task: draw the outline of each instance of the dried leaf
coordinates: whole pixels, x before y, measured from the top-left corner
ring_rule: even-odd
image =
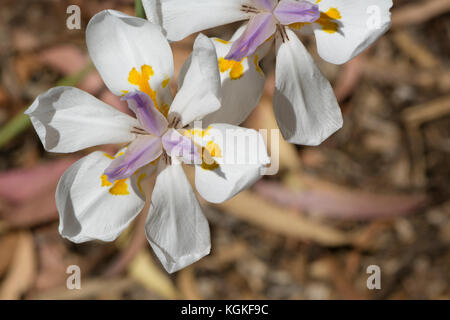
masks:
[[[133,260],[129,265],[128,269],[130,277],[150,291],[156,293],[166,299],[177,299],[179,294],[170,279],[165,272],[162,272],[155,264],[148,251],[142,250]]]
[[[272,232],[286,236],[304,240],[311,240],[327,246],[340,246],[352,243],[352,236],[333,228],[303,217],[296,212],[288,211],[270,203],[263,197],[249,191],[245,191],[224,203],[215,205],[223,210],[227,213]]]
[[[34,246],[32,234],[29,232],[24,231],[19,233],[17,246],[13,256],[13,259],[3,282],[0,287],[0,300],[6,300],[19,299],[32,285],[34,281],[36,273],[36,259],[34,251]]]

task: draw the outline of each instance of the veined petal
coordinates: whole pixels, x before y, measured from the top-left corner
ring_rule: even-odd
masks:
[[[150,96],[159,110],[163,111],[165,105],[171,105],[171,96],[167,79],[172,78],[174,69],[172,51],[159,26],[155,25],[144,19],[129,16],[114,10],[105,10],[95,15],[89,23],[86,32],[87,46],[91,57],[96,67],[108,88],[115,94],[120,96],[125,93],[137,90],[143,91]]]
[[[217,203],[224,202],[248,187],[261,178],[265,171],[265,167],[270,163],[270,159],[267,154],[267,149],[261,135],[257,131],[226,124],[212,124],[204,138],[203,165],[196,165],[195,178],[196,189],[203,198],[210,202]]]
[[[332,88],[328,80],[324,77],[303,45],[292,30],[287,29],[288,41],[282,43],[281,39],[277,39],[276,80],[274,98],[274,111],[280,129],[285,140],[292,143],[306,145],[318,145],[336,131],[342,127],[342,116]]]
[[[270,11],[271,11],[274,9],[278,2],[278,0],[252,0],[252,1],[256,8],[265,10]]]
[[[210,252],[210,233],[208,223],[202,212],[200,206],[180,164],[174,164],[160,169],[153,192],[151,205],[149,214],[147,218],[146,231],[147,239],[166,270],[170,273],[177,271],[199,260]]]
[[[125,143],[134,139],[135,135],[131,133],[132,128],[138,125],[137,120],[104,103],[82,90],[72,87],[55,87],[40,95],[27,110],[25,114],[29,115],[32,123],[45,149],[50,152],[67,153],[102,144]]]
[[[215,123],[227,123],[237,125],[241,124],[250,114],[259,103],[264,88],[265,80],[264,73],[259,64],[260,60],[264,58],[265,53],[258,50],[255,54],[245,58],[240,62],[224,59],[232,46],[232,42],[222,40],[217,38],[212,38],[213,42],[216,49],[221,80],[221,89],[222,93],[221,108],[203,118],[203,126],[206,127],[210,124]]]
[[[114,241],[120,234],[141,211],[145,203],[145,196],[139,189],[137,177],[110,183],[103,174],[106,167],[112,162],[111,157],[100,152],[94,152],[75,163],[64,173],[59,182],[56,192],[56,203],[60,217],[59,231],[62,236],[73,242],[79,243],[92,240]]]
[[[139,135],[128,147],[122,156],[117,157],[105,170],[105,174],[110,182],[127,178],[134,174],[138,169],[156,160],[162,153],[162,147],[161,138],[150,135]]]
[[[147,94],[140,91],[136,91],[131,93],[126,94],[121,100],[127,101],[129,107],[136,115],[142,127],[150,133],[156,136],[160,137],[167,129],[168,123],[165,117],[156,108],[153,102]]]
[[[281,0],[278,5],[274,11],[274,14],[280,23],[286,25],[294,23],[303,23],[305,22],[310,23],[316,21],[320,15],[319,11],[318,6],[307,1],[285,0]]]
[[[323,0],[317,4],[321,12],[321,18],[314,23],[314,31],[319,55],[325,60],[331,63],[342,64],[348,61],[360,53],[368,47],[383,34],[386,32],[390,25],[390,9],[392,6],[392,0]]]
[[[190,138],[180,134],[177,130],[173,129],[169,129],[162,138],[162,144],[164,149],[170,157],[174,157],[181,158],[182,161],[187,164],[201,163],[201,158],[196,146]]]
[[[220,77],[215,48],[212,40],[201,34],[195,40],[192,54],[185,63],[180,74],[178,84],[179,90],[171,106],[168,118],[170,123],[178,123],[178,127],[183,127],[196,120],[201,119],[208,114],[220,109]]]
[[[261,13],[252,17],[249,22],[246,29],[240,38],[235,41],[232,46],[229,52],[225,58],[229,60],[241,61],[245,57],[253,54],[260,45],[261,45],[275,33],[276,29],[276,22],[272,14],[273,13]]]
[[[241,10],[243,4],[251,2],[243,0],[142,0],[148,19],[152,22],[161,25],[170,41],[178,41],[196,32],[233,22],[248,19],[251,15]]]

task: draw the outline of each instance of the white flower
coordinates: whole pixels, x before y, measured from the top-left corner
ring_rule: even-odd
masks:
[[[276,50],[276,78],[274,98],[274,110],[280,130],[287,141],[298,144],[317,145],[343,126],[342,115],[331,86],[318,69],[312,58],[298,38],[296,33],[311,32],[315,34],[319,55],[328,62],[339,64],[347,62],[365,49],[387,30],[390,24],[390,10],[393,0],[320,0],[314,1],[280,0],[142,0],[149,20],[162,26],[169,41],[178,41],[195,32],[237,21],[249,20],[248,24],[239,29],[229,43],[216,39],[215,43],[220,61],[224,67],[222,71],[222,86],[234,86],[237,93],[234,98],[225,97],[221,109],[206,119],[213,122],[216,118],[235,124],[241,123],[258,103],[264,86],[264,76],[259,68],[258,64],[275,38]],[[234,66],[234,73],[229,71]],[[226,112],[229,108],[234,112]]]
[[[96,151],[78,161],[66,171],[59,182],[56,194],[56,202],[60,217],[59,231],[63,237],[77,243],[93,240],[113,241],[143,209],[146,197],[141,188],[141,181],[155,172],[157,176],[146,224],[147,239],[168,272],[174,272],[196,261],[210,252],[209,227],[193,191],[184,173],[181,163],[196,163],[195,184],[200,195],[210,202],[223,202],[258,180],[269,160],[262,137],[255,131],[225,124],[212,124],[206,129],[192,127],[192,123],[220,108],[220,79],[215,49],[211,40],[200,34],[196,40],[192,56],[186,61],[179,79],[179,92],[173,100],[168,86],[174,70],[171,48],[159,27],[143,19],[132,17],[116,11],[106,10],[93,17],[87,28],[87,44],[92,60],[109,89],[128,103],[136,118],[131,117],[105,104],[87,93],[72,87],[56,87],[39,96],[26,112],[29,116],[46,150],[60,153],[73,152],[100,144],[130,143],[114,156]],[[223,139],[225,131],[239,135],[253,133],[256,139],[250,146],[231,145]],[[231,153],[257,155],[257,160],[232,163],[220,160]]]

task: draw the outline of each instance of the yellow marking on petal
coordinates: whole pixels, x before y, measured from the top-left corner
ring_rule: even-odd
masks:
[[[141,173],[143,174],[140,174],[137,180],[137,185],[141,193],[144,193],[141,185],[142,180],[146,178],[147,176],[147,174],[145,173]]]
[[[128,80],[130,84],[138,86],[139,90],[148,94],[157,109],[167,117],[167,113],[164,113],[164,109],[168,109],[163,102],[160,107],[157,100],[157,92],[151,88],[149,81],[152,76],[154,75],[154,71],[152,67],[148,65],[141,65],[141,73],[135,68],[133,67],[129,74]]]
[[[338,20],[342,18],[341,14],[340,13],[337,8],[330,8],[328,11],[320,13],[320,18],[315,22],[322,26],[322,30],[328,33],[334,33],[338,31],[339,25],[334,21],[332,20]]]
[[[220,146],[213,141],[209,141],[206,146],[205,148],[209,153],[212,157],[222,158],[222,152]]]
[[[244,67],[242,63],[245,58],[244,58],[240,61],[228,60],[222,57],[218,60],[219,65],[219,69],[221,73],[224,73],[230,70],[229,77],[230,75],[231,80],[237,80],[241,78],[243,76],[244,72]]]
[[[122,94],[122,97],[128,93],[130,92],[127,90],[121,90]]]
[[[115,157],[110,155],[107,153],[103,153],[104,156],[112,160],[116,159],[115,158]]]
[[[231,42],[218,38],[214,38],[214,40],[218,42],[226,45],[230,43]]]
[[[342,18],[341,14],[337,8],[331,8],[325,12],[320,12],[320,16],[319,19],[314,22],[315,23],[319,24],[322,28],[322,30],[328,33],[335,33],[339,30],[339,25],[335,20],[343,19]],[[308,25],[311,23],[294,23],[289,26],[295,29],[299,30],[306,25]]]
[[[318,4],[323,0],[317,0],[316,3],[317,4]]]
[[[325,14],[330,18],[336,20],[338,20],[342,18],[342,17],[340,13],[337,8],[330,8]]]
[[[109,189],[109,193],[113,195],[129,195],[128,186],[126,182],[127,179],[123,179],[119,180],[116,180],[113,187]]]
[[[167,86],[170,82],[170,77],[166,76],[164,80],[162,82],[162,87],[164,88],[168,87]]]
[[[206,147],[207,148],[202,148],[202,152],[201,153],[202,157],[202,161],[201,168],[203,168],[205,170],[210,170],[212,171],[218,168],[219,168],[219,164],[214,160],[212,155],[208,148]]]
[[[212,128],[211,126],[207,126],[209,127],[205,130],[206,129],[193,128],[195,129],[188,129],[183,132],[183,135],[187,137],[197,136],[198,137],[202,138],[206,136],[210,135],[210,130],[211,132]]]
[[[294,24],[290,24],[289,26],[294,29],[299,30],[301,30],[301,28],[310,23],[292,23]]]
[[[167,119],[168,115],[168,114],[170,107],[167,103],[163,102],[162,101],[161,108],[159,110]]]
[[[112,185],[112,183],[108,180],[106,175],[104,173],[101,177],[101,186],[104,187],[108,187]]]
[[[260,67],[259,62],[259,58],[257,54],[254,57],[254,63],[256,70],[259,74],[263,75],[262,69]]]

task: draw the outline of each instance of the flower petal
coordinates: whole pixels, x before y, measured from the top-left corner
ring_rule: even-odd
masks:
[[[226,124],[213,124],[207,131],[203,144],[205,148],[203,153],[204,159],[204,164],[196,166],[195,177],[196,189],[203,198],[210,202],[217,203],[224,202],[248,187],[261,178],[265,171],[265,166],[270,163],[270,159],[267,154],[267,149],[262,137],[257,131]]]
[[[151,97],[158,109],[162,111],[164,105],[170,105],[171,97],[167,79],[172,78],[174,70],[172,51],[159,26],[155,25],[144,19],[129,16],[114,10],[105,10],[95,15],[88,24],[86,35],[87,46],[91,57],[104,82],[113,93],[120,96],[127,92],[135,91],[137,89],[146,93]]]
[[[176,157],[181,158],[182,161],[187,164],[201,163],[201,158],[196,146],[190,138],[180,134],[177,130],[173,129],[169,129],[166,133],[162,138],[162,142],[164,149],[170,157]]]
[[[167,129],[168,123],[165,117],[156,108],[153,102],[147,94],[140,91],[136,91],[131,93],[126,94],[121,100],[126,100],[130,109],[135,113],[143,129],[144,129],[156,136],[160,137]]]
[[[172,164],[160,170],[153,190],[151,208],[147,218],[146,229],[147,238],[156,254],[166,270],[170,273],[177,271],[199,260],[210,252],[210,234],[208,222],[204,216],[190,184],[189,183],[180,164]]]
[[[137,120],[104,103],[82,90],[72,87],[55,87],[40,95],[27,110],[25,114],[29,115],[32,123],[45,149],[50,152],[67,153],[98,145],[129,142],[136,136],[131,133],[131,129],[138,124]]]
[[[274,11],[274,14],[277,18],[280,23],[286,25],[294,23],[313,22],[319,18],[320,14],[318,8],[318,6],[307,1],[285,0],[281,0],[278,5]]]
[[[266,10],[268,11],[272,11],[274,9],[278,2],[278,0],[252,0],[256,8]]]
[[[73,242],[79,243],[92,240],[113,241],[143,209],[145,202],[144,194],[139,190],[138,177],[134,177],[114,183],[109,182],[103,175],[103,171],[112,162],[111,157],[100,152],[94,152],[78,161],[65,171],[59,182],[56,192],[56,203],[60,217],[59,231],[62,236]]]
[[[216,49],[221,80],[221,89],[222,93],[221,108],[214,112],[207,115],[203,120],[203,126],[205,127],[213,123],[227,123],[237,125],[241,124],[250,114],[259,103],[261,97],[263,92],[265,81],[264,73],[259,64],[265,53],[257,51],[255,54],[245,58],[240,62],[229,60],[224,58],[232,46],[232,42],[222,40],[217,38],[212,38],[213,42]]]
[[[178,123],[178,127],[183,127],[196,120],[201,119],[206,115],[219,109],[220,107],[220,76],[215,48],[212,40],[201,34],[199,34],[194,44],[192,56],[186,61],[178,81],[179,90],[171,106],[168,118],[170,124]]]
[[[348,61],[360,53],[368,47],[388,29],[390,25],[390,13],[389,11],[392,6],[392,0],[322,0],[318,5],[321,12],[321,18],[316,22],[314,30],[319,55],[325,60],[331,63],[338,64],[342,64]]]
[[[303,45],[292,30],[287,29],[288,41],[282,43],[281,39],[277,39],[276,80],[274,98],[274,111],[280,129],[285,140],[292,143],[307,145],[318,145],[336,131],[342,127],[342,116],[332,88],[328,80],[324,77]]]
[[[162,153],[162,149],[161,138],[150,135],[139,135],[128,147],[122,156],[117,157],[105,170],[105,174],[110,182],[114,182],[114,181],[127,178],[134,174],[138,169],[156,160]]]
[[[248,2],[240,0],[143,0],[142,2],[146,11],[147,18],[152,22],[161,25],[165,31],[167,38],[171,41],[178,41],[196,32],[233,22],[248,19],[250,15],[241,10],[242,4]]]
[[[246,29],[240,38],[235,41],[232,46],[229,52],[225,58],[229,60],[241,61],[245,57],[253,54],[257,49],[261,45],[275,33],[276,29],[276,22],[272,14],[273,13],[261,13],[252,17],[249,22]]]

